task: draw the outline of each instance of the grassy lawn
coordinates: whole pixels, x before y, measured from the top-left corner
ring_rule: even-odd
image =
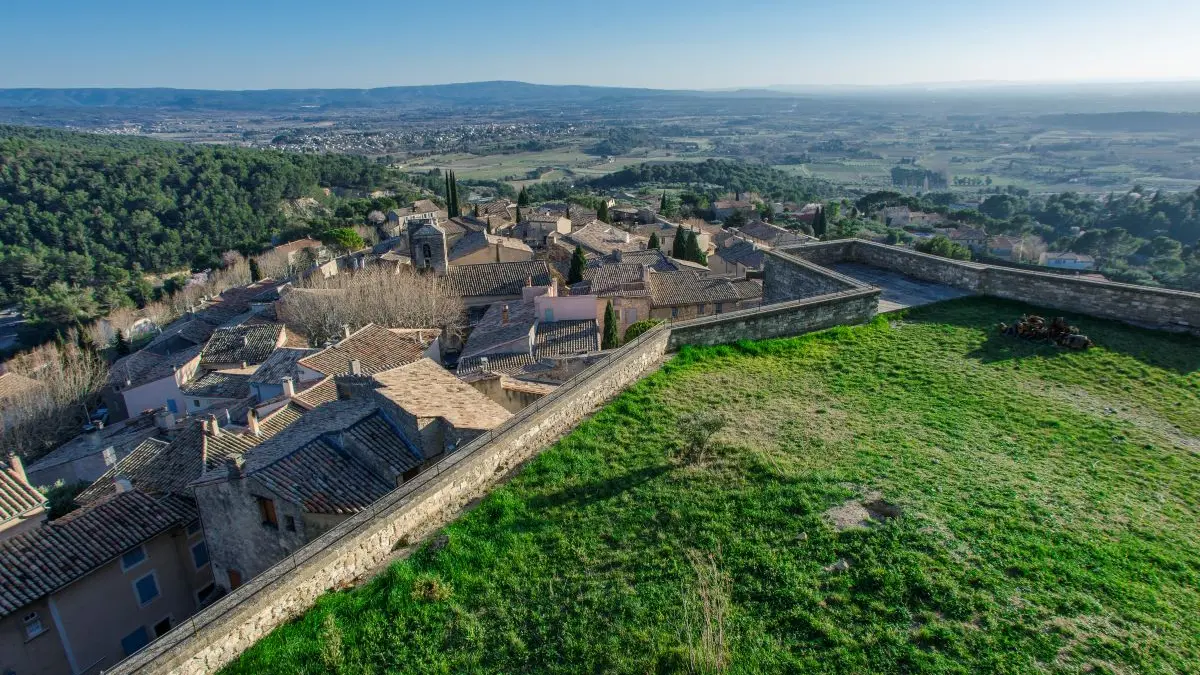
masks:
[[[1091,320],[1075,320],[1098,344],[1088,352],[1070,352],[1000,336],[993,328],[1030,308],[1000,301],[965,299],[882,317],[871,324],[792,339],[686,351],[614,401],[445,531],[446,539],[427,546],[362,588],[326,595],[310,613],[276,631],[226,670],[231,673],[416,672],[986,672],[1197,672],[1200,644],[1200,341]],[[681,453],[680,418],[696,411],[720,411],[729,421],[702,458]],[[854,514],[873,516],[859,526],[837,529],[856,520]]]

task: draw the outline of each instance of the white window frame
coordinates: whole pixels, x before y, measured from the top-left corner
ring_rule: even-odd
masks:
[[[157,578],[156,570],[151,570],[150,572],[134,580],[131,585],[134,594],[135,600],[138,604],[138,608],[143,608],[151,604],[162,596],[162,590]],[[144,602],[142,600],[138,588],[138,584],[147,577],[153,577],[156,592],[155,596]]]
[[[41,619],[39,612],[34,611],[27,614],[22,617],[22,625],[24,630],[25,640],[27,642],[32,640],[48,631],[48,629]],[[34,626],[38,627],[36,633],[29,630]]]
[[[145,549],[144,545],[140,545],[121,554],[121,567],[123,572],[126,572],[137,567],[143,563],[148,559],[148,554]],[[127,566],[125,560],[125,556],[136,550],[140,550],[142,553],[142,557],[136,562]]]
[[[207,548],[206,540],[200,539],[190,544],[189,549],[192,558],[193,566],[196,571],[200,571],[211,564],[211,553]],[[201,545],[205,546],[208,561],[201,565],[196,565],[196,556],[195,551],[196,547]]]

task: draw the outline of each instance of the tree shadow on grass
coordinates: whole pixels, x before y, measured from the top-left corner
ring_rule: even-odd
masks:
[[[1032,342],[999,333],[998,322],[1015,323],[1024,314],[1035,314],[1048,318],[1062,316],[1092,339],[1096,346],[1132,357],[1146,365],[1185,375],[1200,370],[1200,338],[1190,335],[1138,327],[1113,320],[1102,319],[1001,299],[973,297],[948,301],[911,309],[903,314],[903,320],[912,323],[940,323],[984,330],[987,335],[986,341],[966,355],[986,363],[1017,360],[1032,356],[1054,358],[1078,352],[1051,344]]]
[[[610,478],[565,489],[549,494],[536,496],[529,500],[528,506],[535,511],[543,509],[565,507],[578,508],[610,499],[649,482],[670,471],[674,468],[669,464],[661,464],[646,467]]]

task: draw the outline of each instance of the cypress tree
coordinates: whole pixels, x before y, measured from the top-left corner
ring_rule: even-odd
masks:
[[[586,257],[581,247],[577,245],[572,257],[567,280],[569,285],[577,283],[583,280],[583,272],[587,265]]]
[[[518,206],[526,206],[529,204],[530,200],[526,187],[527,186],[522,186],[518,194],[517,202]]]
[[[607,302],[604,317],[604,325],[601,348],[606,350],[615,348],[619,346],[618,321],[611,300]]]
[[[606,201],[601,201],[597,209],[597,219],[608,224],[610,221],[608,206]]]
[[[450,183],[450,173],[448,170],[445,175],[445,199],[448,213],[452,208],[452,197]]]
[[[515,222],[519,224],[522,220],[521,208],[519,204],[516,208],[515,217]]]
[[[821,237],[825,236],[827,229],[827,224],[825,211],[824,207],[820,207],[817,212],[816,216],[814,217],[813,228],[814,233],[817,237]]]
[[[686,254],[685,252],[686,242],[686,231],[681,224],[677,229],[672,246],[671,257],[678,259],[684,259]]]
[[[660,205],[660,213],[664,213],[667,209],[667,193],[664,191],[661,198]]]
[[[260,268],[256,258],[250,258],[249,263],[249,268],[251,280],[253,282],[261,281],[262,277]]]
[[[689,230],[686,245],[685,259],[698,263],[704,262],[704,254],[700,249],[698,242],[698,238],[695,233]]]
[[[660,243],[657,232],[652,232],[650,237],[646,248],[656,250],[660,249]]]

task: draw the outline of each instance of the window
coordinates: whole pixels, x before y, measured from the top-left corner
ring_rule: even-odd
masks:
[[[194,399],[193,402],[195,407],[198,409],[201,407],[201,401],[198,399]]]
[[[235,569],[230,569],[228,572],[230,586],[230,590],[237,589],[242,583],[242,578],[240,572]]]
[[[126,656],[130,656],[149,643],[149,636],[144,626],[141,626],[121,640],[121,644]]]
[[[718,314],[722,314],[724,310],[723,303],[716,303],[715,308],[715,313]]]
[[[210,558],[205,541],[202,540],[191,546],[191,551],[195,568],[199,570],[209,563]]]
[[[216,590],[216,585],[214,581],[198,591],[196,595],[198,602],[201,606],[205,605],[213,596]]]
[[[40,616],[37,612],[32,612],[24,616],[22,620],[26,638],[28,640],[33,639],[47,630],[41,622]]]
[[[638,322],[637,312],[636,308],[625,309],[625,317],[630,324]]]
[[[171,618],[168,616],[158,623],[154,625],[153,629],[156,638],[161,637],[167,633],[171,628]]]
[[[289,515],[290,516],[285,516],[285,529],[293,532],[296,530],[294,517]]]
[[[674,319],[678,318],[678,307],[672,307],[671,310],[671,318]]]
[[[202,531],[202,529],[200,520],[195,520],[188,524],[187,529],[187,536],[194,536]]]
[[[263,525],[275,528],[279,527],[275,507],[273,500],[261,497],[256,497],[260,512],[261,520]]]
[[[151,572],[135,581],[133,585],[137,599],[138,597],[139,606],[145,606],[157,598],[160,594],[155,573]]]
[[[121,558],[122,571],[127,571],[136,566],[146,559],[146,554],[143,546],[138,547],[125,553]]]
[[[168,399],[166,402],[167,408],[170,413],[178,413],[178,407],[176,401],[173,399]]]

